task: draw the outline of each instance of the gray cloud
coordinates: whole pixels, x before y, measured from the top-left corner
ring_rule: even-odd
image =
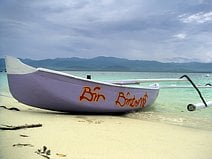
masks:
[[[93,57],[102,55],[120,57],[132,59],[137,59],[160,60],[178,57],[197,59],[204,62],[212,62],[212,31],[211,27],[212,17],[212,3],[208,0],[181,0],[175,1],[163,0],[165,1],[152,0],[148,1],[144,0],[134,0],[130,1],[126,0],[119,1],[111,0],[39,0],[2,0],[0,7],[0,53],[2,56],[8,54],[19,57],[41,59],[45,58],[66,57],[70,57],[74,56],[81,57]]]

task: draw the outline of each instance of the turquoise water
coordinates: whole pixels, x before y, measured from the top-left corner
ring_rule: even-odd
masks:
[[[137,119],[140,120],[144,120],[162,122],[170,124],[195,128],[207,129],[212,130],[212,107],[206,108],[208,109],[203,109],[192,112],[187,111],[187,104],[192,103],[200,103],[201,101],[196,91],[192,88],[168,88],[166,89],[161,89],[158,97],[156,101],[152,106],[145,109],[139,112],[126,114],[124,117]],[[91,75],[94,80],[106,81],[109,80],[137,79],[146,78],[178,78],[184,74],[182,73],[172,73],[138,72],[94,72],[86,71],[88,72],[81,71],[75,72],[77,71],[69,71],[68,73],[78,76],[86,78],[86,75]],[[186,73],[194,81],[196,85],[203,85],[207,83],[212,83],[212,74],[207,78],[205,73]],[[12,98],[9,92],[7,80],[6,73],[0,73],[0,98],[8,97]],[[212,101],[212,88],[201,88],[200,91],[207,101]],[[181,83],[177,82],[178,83],[174,82],[170,83],[160,83],[160,85],[191,85],[186,82]],[[153,83],[147,83],[139,85],[141,86],[144,85],[145,86]]]

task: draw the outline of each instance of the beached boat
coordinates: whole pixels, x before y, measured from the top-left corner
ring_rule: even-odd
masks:
[[[198,88],[212,88],[211,84],[209,83],[203,86],[196,86],[188,76],[184,75],[178,79],[166,78],[168,79],[136,79],[116,81],[104,82],[96,81],[89,78],[84,78],[78,77],[62,72],[41,68],[35,68],[23,63],[18,59],[13,57],[7,56],[5,60],[7,72],[9,88],[11,93],[15,99],[22,103],[35,107],[49,110],[67,112],[78,112],[101,113],[108,113],[127,112],[136,111],[153,104],[159,93],[159,88],[188,88],[192,86],[165,86],[159,87],[159,84],[155,83],[147,87],[133,85],[145,82],[166,82],[189,81],[196,90],[202,101],[201,103],[187,105],[187,109],[190,111],[210,107],[212,106],[212,101],[205,101]]]
[[[6,65],[9,87],[10,91],[14,98],[20,102],[34,107],[56,111],[71,112],[113,113],[116,112],[126,112],[138,110],[153,104],[157,97],[159,92],[159,85],[157,84],[147,87],[141,87],[141,88],[130,86],[113,83],[102,82],[84,78],[77,77],[72,75],[61,72],[51,70],[43,68],[35,68],[30,66],[23,63],[18,59],[13,57],[6,57]]]

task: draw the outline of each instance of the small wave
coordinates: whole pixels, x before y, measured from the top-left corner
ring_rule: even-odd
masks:
[[[162,113],[151,111],[147,112],[139,112],[131,113],[127,115],[126,116],[126,117],[134,119],[150,121],[155,122],[159,122],[174,125],[186,127],[198,129],[201,129],[212,130],[212,128],[211,121],[206,119],[207,118],[202,118],[187,116],[182,116],[178,114],[168,113]]]
[[[11,96],[0,93],[0,97],[1,96],[9,98],[14,98]]]

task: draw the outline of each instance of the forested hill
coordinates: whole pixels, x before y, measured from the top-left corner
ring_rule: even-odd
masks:
[[[120,58],[111,57],[106,57],[101,56],[99,57],[89,59],[72,57],[74,58],[62,58],[50,59],[40,60],[24,59],[20,59],[25,63],[35,67],[41,67],[48,68],[56,70],[76,70],[81,71],[85,70],[96,71],[125,71],[158,72],[209,72],[207,73],[212,72],[212,63],[200,63],[196,62],[182,63],[163,63],[155,61],[137,60],[131,60]],[[0,59],[0,69],[2,72],[5,68],[5,66],[4,59]]]

